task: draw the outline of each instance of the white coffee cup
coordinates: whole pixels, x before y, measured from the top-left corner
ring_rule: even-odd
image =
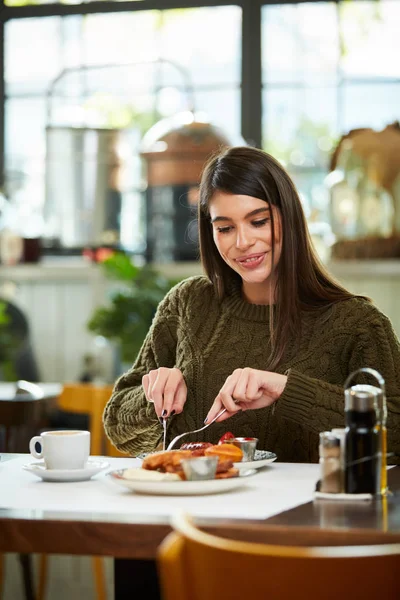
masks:
[[[65,430],[63,431],[50,431],[34,437],[30,440],[29,447],[31,455],[39,459],[44,459],[45,465],[47,469],[63,469],[67,470],[84,468],[88,459],[90,452],[90,432],[77,430]],[[38,443],[41,447],[41,452],[36,452],[35,445]]]

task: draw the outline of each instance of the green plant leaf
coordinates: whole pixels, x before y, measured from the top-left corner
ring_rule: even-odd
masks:
[[[141,267],[132,264],[130,258],[122,253],[116,253],[101,264],[107,277],[121,281],[122,287],[111,294],[108,305],[97,308],[92,315],[87,325],[88,330],[119,344],[122,361],[131,363],[135,360],[150,327],[159,303],[167,293],[179,280],[168,279],[148,264]]]

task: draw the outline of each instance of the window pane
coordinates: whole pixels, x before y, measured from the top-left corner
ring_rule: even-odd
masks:
[[[336,87],[318,88],[294,88],[288,89],[284,88],[268,89],[263,93],[263,138],[265,148],[277,158],[294,167],[326,167],[332,147],[334,138],[337,134],[336,93]]]
[[[15,94],[45,92],[50,81],[57,76],[63,66],[62,62],[60,17],[47,17],[45,18],[19,19],[8,21],[5,25],[5,75],[6,91],[8,95]]]
[[[337,18],[335,3],[320,3],[278,6],[264,6],[262,12],[262,54],[263,82],[303,82],[311,79],[328,80],[335,79],[337,74],[337,61],[339,53],[339,40],[337,26]]]
[[[5,143],[6,147],[5,166],[7,185],[7,192],[18,203],[24,194],[28,198],[29,202],[37,206],[42,206],[44,201],[44,168],[45,146],[45,103],[43,99],[9,99],[5,105]]]
[[[86,16],[83,41],[84,46],[85,64],[89,65],[102,64],[112,64],[125,63],[133,61],[138,62],[157,58],[157,33],[158,11],[143,11],[145,12],[100,14]]]
[[[187,72],[195,85],[210,84],[238,83],[240,79],[241,10],[237,7],[220,7],[157,11],[146,11],[128,14],[89,15],[85,22],[85,63],[91,65],[149,61],[159,57],[177,64],[179,69],[170,66],[168,84],[182,83],[181,70]],[[206,42],[210,39],[218,39],[218,53],[214,45]]]
[[[400,77],[400,43],[399,39],[400,25],[400,3],[396,0],[364,1],[342,2],[339,6],[340,24],[342,36],[342,48],[343,52],[341,66],[343,73],[346,77],[364,77],[368,76],[385,77]]]
[[[207,84],[239,83],[240,77],[241,9],[237,7],[229,6],[223,7],[164,11],[161,22],[160,51],[161,55],[180,64],[190,72],[192,78],[196,85]]]
[[[221,91],[203,91],[197,90],[195,93],[196,106],[200,112],[205,111],[212,124],[223,129],[224,133],[228,135],[235,142],[242,143],[240,136],[240,90],[227,90]]]
[[[341,131],[347,131],[354,128],[365,127],[370,127],[376,129],[382,129],[387,125],[399,119],[400,93],[400,85],[395,83],[391,84],[386,84],[373,83],[369,84],[349,84],[344,86],[343,91],[343,111],[341,111]]]

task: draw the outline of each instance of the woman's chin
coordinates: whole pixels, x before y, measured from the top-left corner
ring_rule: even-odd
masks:
[[[269,279],[271,274],[269,270],[268,271],[264,270],[249,272],[244,272],[246,273],[241,272],[239,273],[242,278],[243,282],[250,284],[263,284],[267,283]]]

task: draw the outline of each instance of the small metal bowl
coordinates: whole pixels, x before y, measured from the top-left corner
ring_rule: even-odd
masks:
[[[235,438],[228,439],[223,443],[228,443],[234,445],[238,447],[242,450],[243,454],[242,462],[250,462],[254,460],[255,452],[258,442],[258,438],[251,438],[237,437]]]
[[[209,457],[203,456],[201,457],[186,458],[181,460],[182,467],[186,477],[186,480],[190,481],[199,480],[205,480],[214,479],[215,477],[218,461],[218,456],[211,456]]]

